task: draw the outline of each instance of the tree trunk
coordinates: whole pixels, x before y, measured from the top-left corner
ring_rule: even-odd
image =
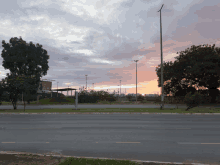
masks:
[[[24,112],[25,110],[25,100],[23,100],[24,102]]]
[[[13,107],[15,111],[17,109],[16,104],[16,102],[12,101]]]
[[[210,88],[209,91],[209,96],[211,96],[211,103],[216,103],[216,99],[219,93],[219,90],[216,88],[218,87],[214,88]]]

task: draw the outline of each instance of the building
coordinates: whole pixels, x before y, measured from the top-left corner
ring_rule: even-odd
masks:
[[[37,93],[50,93],[52,88],[52,82],[48,81],[40,81],[40,83]],[[3,81],[0,81],[0,85],[2,82]]]
[[[40,81],[40,83],[37,93],[50,93],[52,88],[52,82],[50,81]]]

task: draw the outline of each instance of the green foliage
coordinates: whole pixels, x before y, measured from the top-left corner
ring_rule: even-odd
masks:
[[[184,103],[187,105],[187,109],[185,110],[189,110],[191,108],[196,107],[202,103],[203,96],[199,93],[197,92],[196,91],[193,95],[190,91],[185,97],[184,99]]]
[[[87,91],[83,91],[79,92],[79,95],[83,95],[94,96],[98,98],[98,100],[105,101],[106,101],[111,94],[107,93],[109,92],[103,91],[95,91],[93,90],[89,92]]]
[[[220,86],[220,48],[215,47],[215,43],[213,46],[209,46],[203,45],[196,46],[194,45],[184,51],[181,51],[174,62],[163,62],[163,71],[164,69],[163,75],[164,83],[165,81],[164,88],[165,94],[169,94],[171,92],[173,95],[181,89],[183,89],[183,91],[178,92],[184,95],[190,91],[185,90],[194,85],[200,87],[205,87],[209,89],[209,94],[212,98],[211,102],[215,102],[217,97],[218,93],[216,89]],[[156,69],[157,74],[158,78],[158,86],[161,87],[161,64]]]
[[[31,41],[29,44],[21,38],[14,37],[9,40],[9,43],[5,43],[5,40],[2,41],[2,45],[3,49],[1,55],[3,62],[2,66],[6,69],[10,69],[10,76],[8,73],[5,79],[6,83],[5,88],[9,94],[9,97],[12,102],[15,110],[16,108],[16,103],[23,91],[24,100],[30,101],[30,96],[36,96],[37,92],[40,82],[40,77],[47,74],[47,70],[49,69],[48,63],[49,55],[47,55],[47,51],[42,48],[42,45],[36,44],[36,47]]]
[[[111,103],[117,100],[116,97],[112,96],[114,95],[112,94],[108,96],[106,100],[110,102]]]
[[[144,101],[145,99],[146,98],[142,95],[138,95],[137,97],[137,101]]]
[[[99,99],[99,97],[98,96],[94,96],[83,94],[82,94],[78,96],[78,103],[97,103]]]
[[[126,95],[126,98],[130,101],[131,101],[133,96],[131,94],[127,94],[129,95]]]

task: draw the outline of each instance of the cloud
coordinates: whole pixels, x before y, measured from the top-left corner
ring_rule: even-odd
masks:
[[[19,0],[12,5],[10,1],[5,1],[0,7],[1,14],[0,21],[0,39],[8,42],[11,37],[17,37],[21,36],[25,41],[42,44],[50,56],[48,73],[44,78],[54,79],[60,82],[60,87],[64,87],[68,84],[78,89],[81,85],[85,84],[85,74],[89,75],[88,78],[88,86],[95,82],[97,87],[117,86],[120,80],[128,87],[133,87],[126,91],[135,93],[136,73],[136,65],[134,61],[138,59],[138,73],[139,89],[140,93],[149,93],[161,90],[157,86],[157,76],[155,72],[155,67],[161,62],[160,37],[160,14],[158,11],[164,3],[162,10],[162,25],[163,57],[164,61],[174,61],[177,52],[184,50],[192,45],[207,44],[214,44],[218,47],[220,43],[220,37],[218,32],[219,26],[219,11],[220,3],[216,1],[188,0],[181,1],[173,0],[166,1],[156,0],[92,0],[68,0]],[[0,66],[0,71],[6,73],[9,71]],[[55,80],[52,85],[56,84]]]

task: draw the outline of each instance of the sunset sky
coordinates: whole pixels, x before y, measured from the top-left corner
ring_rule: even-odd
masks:
[[[11,37],[17,37],[21,36],[24,41],[28,42],[40,43],[50,56],[49,63],[49,69],[46,76],[43,76],[42,79],[52,80],[52,88],[56,90],[58,82],[58,88],[64,88],[69,87],[78,89],[86,85],[86,79],[85,75],[88,75],[87,82],[87,87],[91,90],[93,82],[96,90],[118,91],[118,87],[121,79],[121,93],[128,93],[136,93],[136,64],[133,60],[139,60],[137,64],[138,76],[138,93],[143,94],[159,94],[161,90],[158,86],[158,78],[156,74],[155,67],[161,63],[160,42],[160,14],[158,11],[164,3],[162,14],[163,56],[163,61],[174,61],[177,52],[182,51],[193,45],[214,44],[220,48],[220,0],[146,0],[33,0],[17,0],[17,3],[6,1],[0,6],[0,41],[5,40],[7,44]],[[2,67],[2,59],[0,56],[0,79],[4,78],[9,71]],[[2,45],[1,43],[0,51],[2,51]]]

